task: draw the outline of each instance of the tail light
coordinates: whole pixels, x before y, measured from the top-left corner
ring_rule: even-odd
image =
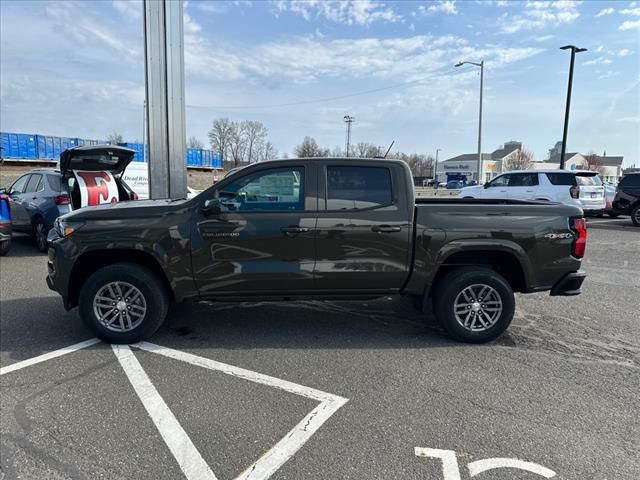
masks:
[[[70,198],[67,194],[63,194],[54,197],[54,201],[56,205],[66,205],[70,204]]]
[[[570,218],[570,226],[571,230],[576,234],[575,238],[572,244],[572,255],[577,258],[582,258],[585,254],[587,235],[587,229],[585,219],[581,217]]]
[[[131,199],[135,201],[139,200],[139,197],[137,193],[133,192],[131,195]]]
[[[575,185],[570,187],[570,194],[571,198],[578,199],[580,190],[579,186],[575,186]]]

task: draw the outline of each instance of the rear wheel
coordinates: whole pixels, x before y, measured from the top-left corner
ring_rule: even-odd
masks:
[[[81,317],[86,326],[99,338],[110,343],[134,343],[150,337],[163,324],[168,308],[168,296],[165,288],[154,273],[143,267],[129,263],[119,263],[102,268],[91,275],[82,288],[79,299],[79,308]]]
[[[616,212],[610,211],[609,212],[608,210],[607,215],[612,218],[616,218],[619,217],[620,214]]]
[[[33,228],[33,234],[36,242],[36,246],[40,252],[47,252],[47,239],[48,231],[42,219],[43,218],[37,218],[34,223]]]
[[[4,256],[9,252],[11,244],[11,240],[7,238],[7,240],[0,242],[0,256]]]
[[[441,325],[453,339],[469,343],[483,343],[494,339],[506,330],[512,321],[515,309],[515,301],[513,292],[507,281],[500,275],[494,271],[483,267],[465,267],[455,270],[446,275],[440,282],[434,294],[434,304],[436,317]]]
[[[640,204],[634,207],[631,212],[631,218],[632,222],[636,227],[640,227]]]

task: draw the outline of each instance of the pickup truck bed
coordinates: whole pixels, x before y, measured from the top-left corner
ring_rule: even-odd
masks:
[[[514,292],[548,291],[556,295],[579,294],[584,275],[579,269],[587,235],[581,209],[558,204],[501,200],[415,199],[411,174],[406,164],[397,160],[324,158],[266,162],[242,168],[193,199],[176,201],[158,200],[112,204],[80,209],[60,218],[50,237],[48,284],[62,295],[65,308],[79,305],[82,319],[98,336],[112,342],[135,342],[152,334],[162,322],[168,301],[262,299],[341,298],[402,294],[420,298],[424,306],[433,304],[438,321],[453,338],[476,343],[493,339],[509,326],[515,307]]]

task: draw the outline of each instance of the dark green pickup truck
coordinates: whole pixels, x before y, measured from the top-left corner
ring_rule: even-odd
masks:
[[[250,165],[229,176],[191,200],[127,201],[79,209],[59,218],[49,237],[47,284],[61,295],[67,310],[78,305],[83,322],[99,337],[111,343],[134,343],[153,334],[163,322],[170,301],[267,299],[283,301],[305,298],[362,298],[398,294],[416,297],[422,306],[433,305],[435,316],[451,337],[466,342],[485,342],[501,334],[511,322],[515,306],[514,293],[550,291],[551,295],[578,295],[585,275],[579,270],[586,243],[586,229],[580,208],[556,204],[501,200],[434,199],[416,201],[410,172],[406,164],[396,160],[323,158],[273,161]],[[91,154],[78,152],[72,163],[88,170],[108,169],[117,180],[130,159],[125,149],[112,148]],[[126,200],[126,184],[119,200]]]

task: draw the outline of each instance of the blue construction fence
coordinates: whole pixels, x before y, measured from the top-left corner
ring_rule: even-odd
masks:
[[[0,132],[0,158],[11,158],[31,160],[49,159],[58,160],[62,151],[77,146],[107,144],[107,141],[66,137],[58,137],[35,134],[27,134]],[[220,168],[222,164],[219,153],[210,150],[187,148],[187,166],[200,167]],[[118,145],[135,150],[134,161],[143,162],[145,158],[145,145],[138,143],[130,143],[126,142]]]

